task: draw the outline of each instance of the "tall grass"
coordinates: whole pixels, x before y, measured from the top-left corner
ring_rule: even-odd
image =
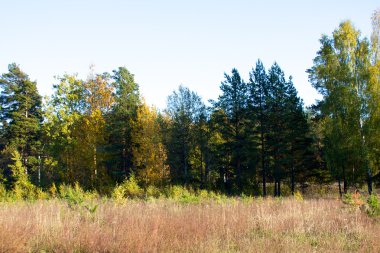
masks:
[[[380,224],[357,207],[343,204],[340,200],[323,200],[271,199],[246,199],[227,199],[220,201],[212,199],[198,203],[187,203],[162,199],[155,199],[150,201],[128,200],[121,204],[112,200],[97,200],[98,208],[93,212],[71,207],[66,200],[39,200],[32,202],[20,201],[0,204],[0,252],[346,252],[380,252],[380,241],[378,235]]]

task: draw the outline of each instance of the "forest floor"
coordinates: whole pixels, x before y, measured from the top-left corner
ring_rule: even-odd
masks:
[[[0,252],[380,252],[380,242],[379,238],[380,224],[379,219],[370,217],[358,207],[345,204],[340,199],[309,199],[305,200],[292,198],[242,199],[232,198],[219,202],[214,200],[197,203],[181,203],[170,200],[128,200],[122,204],[111,200],[103,200],[73,205],[63,200],[40,200],[33,202],[16,201],[0,203]]]

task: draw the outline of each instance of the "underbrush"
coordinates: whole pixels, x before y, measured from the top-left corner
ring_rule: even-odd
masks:
[[[358,208],[366,213],[371,217],[376,217],[380,215],[380,204],[378,196],[376,194],[372,194],[367,197],[360,194],[361,193],[355,192],[357,193],[348,193],[343,196],[343,203],[354,208]]]
[[[95,191],[86,191],[77,183],[70,185],[61,184],[57,187],[54,183],[49,189],[44,191],[40,188],[36,187],[31,184],[21,186],[17,185],[11,190],[7,191],[4,185],[0,184],[0,202],[16,202],[21,200],[29,202],[33,202],[39,200],[60,199],[65,201],[71,209],[86,210],[92,213],[96,211],[98,204],[104,201],[111,201],[117,204],[123,204],[133,201],[142,201],[149,202],[166,201],[183,204],[212,202],[217,203],[230,203],[236,201],[241,201],[245,203],[258,202],[272,197],[263,198],[261,197],[255,197],[243,194],[239,196],[228,196],[222,193],[201,189],[197,189],[176,185],[169,185],[162,187],[157,187],[152,185],[145,187],[141,187],[133,175],[115,187],[109,196],[101,195]],[[371,217],[375,217],[380,216],[380,202],[377,195],[373,194],[369,196],[362,195],[358,192],[345,194],[342,199],[343,203],[352,208],[357,208]],[[285,197],[300,202],[304,201],[304,196],[300,191],[296,191],[293,197]],[[274,198],[280,202],[284,197]]]

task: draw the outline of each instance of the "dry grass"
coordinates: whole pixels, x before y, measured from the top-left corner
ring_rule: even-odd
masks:
[[[101,203],[95,213],[91,213],[83,208],[70,208],[65,202],[56,200],[34,202],[0,203],[0,252],[7,252],[380,252],[380,243],[378,239],[380,224],[359,210],[344,206],[339,200],[306,200],[301,202],[290,199],[279,200],[269,199],[265,200],[255,200],[248,203],[237,200],[229,200],[222,204],[214,202],[198,204],[180,204],[164,200],[153,202],[129,202],[123,205],[109,201]]]

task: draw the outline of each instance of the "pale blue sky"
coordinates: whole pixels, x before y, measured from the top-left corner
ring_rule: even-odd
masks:
[[[45,0],[18,0],[6,1],[0,0],[0,73],[6,72],[9,63],[16,62],[33,80],[37,80],[39,90],[43,95],[50,94],[52,85],[55,81],[54,76],[69,73],[78,73],[83,79],[87,76],[90,64],[94,64],[97,72],[111,71],[119,66],[125,66],[133,73],[143,95],[149,104],[154,104],[160,108],[165,106],[167,96],[181,84],[197,92],[205,100],[217,98],[224,71],[229,73],[233,67],[237,68],[244,79],[248,80],[248,73],[259,57],[268,68],[274,61],[278,62],[287,75],[293,75],[295,85],[306,105],[313,103],[317,94],[308,82],[305,70],[310,67],[318,49],[321,33],[330,34],[344,19],[350,19],[363,34],[369,36],[371,29],[370,17],[373,11],[380,6],[379,1],[339,0],[309,1],[305,0],[273,1],[213,0],[171,1],[135,0],[125,1]]]

